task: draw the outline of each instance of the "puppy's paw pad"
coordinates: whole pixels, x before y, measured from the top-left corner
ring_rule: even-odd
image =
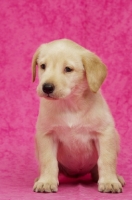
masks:
[[[56,182],[42,182],[39,181],[35,182],[33,189],[34,192],[39,192],[37,193],[41,192],[39,193],[48,192],[46,193],[57,192],[58,190],[58,182],[54,183]]]
[[[121,186],[120,182],[105,182],[107,183],[103,182],[105,183],[99,183],[99,185],[98,189],[100,192],[107,193],[121,193],[122,191],[122,184]]]

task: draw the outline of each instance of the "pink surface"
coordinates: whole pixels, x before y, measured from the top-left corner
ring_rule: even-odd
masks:
[[[127,200],[132,199],[132,158],[131,154],[132,150],[132,60],[132,0],[99,0],[95,1],[73,0],[36,0],[5,0],[1,1],[0,16],[0,49],[1,53],[0,60],[0,149],[0,200],[10,200],[21,199],[25,200],[36,199],[56,200],[61,199],[70,199],[74,200],[79,199],[125,199]],[[121,150],[118,161],[118,170],[124,177],[127,183],[122,194],[102,194],[97,191],[97,185],[93,183],[89,177],[87,182],[85,177],[79,181],[70,179],[60,176],[61,183],[57,194],[38,194],[32,192],[33,181],[36,177],[38,173],[38,168],[34,151],[34,142],[35,126],[38,110],[39,100],[36,94],[37,81],[32,85],[31,78],[31,60],[33,53],[40,44],[59,38],[68,38],[73,40],[93,51],[101,57],[108,67],[109,73],[107,79],[102,87],[116,121],[117,127],[121,137]]]

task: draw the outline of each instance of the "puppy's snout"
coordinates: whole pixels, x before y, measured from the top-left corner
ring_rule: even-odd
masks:
[[[42,89],[44,93],[48,94],[53,93],[53,92],[55,88],[55,86],[53,84],[49,83],[45,83],[44,85],[43,83]]]

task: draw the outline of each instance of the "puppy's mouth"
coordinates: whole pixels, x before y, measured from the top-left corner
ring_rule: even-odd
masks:
[[[56,90],[52,92],[46,92],[42,90],[42,87],[38,86],[37,88],[37,92],[38,96],[44,98],[48,100],[55,100],[64,99],[67,95],[64,94],[62,90],[57,90],[56,92]]]
[[[49,100],[58,100],[59,98],[54,97],[49,94],[48,94],[45,96],[43,97]]]

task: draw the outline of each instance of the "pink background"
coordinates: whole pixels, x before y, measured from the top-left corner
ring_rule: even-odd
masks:
[[[21,199],[25,200],[34,199],[44,199],[48,200],[69,199],[75,200],[88,199],[132,199],[132,152],[132,72],[132,0],[86,0],[88,1],[80,0],[31,0],[1,0],[0,5],[0,92],[0,200],[10,200]],[[102,88],[105,96],[109,104],[115,119],[121,138],[121,150],[118,161],[118,170],[124,177],[127,183],[122,194],[102,194],[97,191],[97,185],[92,182],[88,176],[88,182],[84,178],[79,181],[65,178],[61,175],[61,183],[57,194],[38,194],[32,192],[33,182],[38,173],[38,168],[34,150],[34,144],[35,124],[38,112],[39,99],[36,94],[37,81],[34,83],[31,82],[31,63],[32,55],[40,44],[59,38],[68,38],[75,41],[94,52],[105,62],[108,67],[109,74]]]

